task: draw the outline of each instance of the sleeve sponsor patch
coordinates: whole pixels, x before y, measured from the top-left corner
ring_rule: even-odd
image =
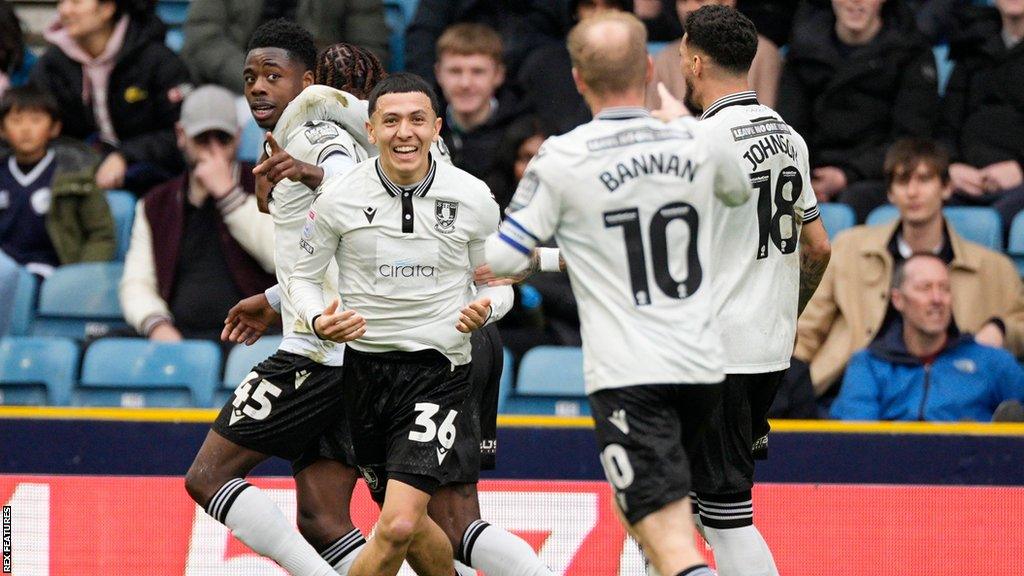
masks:
[[[304,135],[311,145],[316,145],[321,144],[339,136],[339,131],[338,127],[331,123],[325,122],[318,122],[316,123],[308,122],[304,131]]]
[[[519,184],[513,197],[508,205],[507,212],[511,213],[524,208],[531,203],[539,187],[539,179],[535,172],[528,170],[524,175]]]

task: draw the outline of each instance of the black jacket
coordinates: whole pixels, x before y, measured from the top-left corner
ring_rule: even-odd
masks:
[[[450,116],[443,122],[441,135],[451,154],[453,164],[480,179],[487,178],[495,161],[498,150],[503,141],[505,133],[511,123],[523,113],[523,109],[514,95],[508,89],[501,89],[497,95],[498,103],[497,109],[485,123],[468,131],[459,130],[454,126]]]
[[[593,119],[591,111],[582,97],[578,92],[572,77],[572,65],[569,53],[565,43],[548,45],[537,49],[525,61],[516,78],[516,85],[521,92],[526,106],[537,115],[553,134],[563,134]]]
[[[184,167],[175,141],[174,126],[179,117],[180,103],[189,78],[186,68],[177,55],[164,45],[165,27],[157,18],[129,21],[122,51],[118,55],[109,80],[107,102],[114,131],[120,141],[120,151],[130,163],[150,162],[170,172],[179,171]],[[85,141],[99,131],[91,106],[82,100],[83,76],[81,64],[71,59],[56,46],[51,46],[39,60],[32,72],[32,81],[52,93],[57,100],[63,125],[63,135]]]
[[[956,63],[945,94],[942,140],[950,149],[953,159],[980,168],[1000,161],[1015,160],[1024,166],[1024,64],[1024,41],[1007,50],[1001,36],[998,14],[993,9],[962,28],[961,35],[951,41],[950,56]]]
[[[514,78],[516,71],[528,53],[536,47],[545,43],[562,41],[568,25],[566,18],[568,12],[566,0],[420,0],[415,15],[405,34],[405,58],[406,70],[418,74],[433,84],[436,42],[446,28],[459,22],[473,22],[485,24],[495,29],[501,35],[504,45],[504,58],[509,78]]]
[[[939,108],[934,57],[931,48],[916,32],[911,18],[904,11],[890,10],[884,14],[886,24],[875,40],[846,54],[835,33],[835,18],[831,9],[812,9],[804,13],[794,27],[793,37],[781,78],[777,109],[784,119],[805,138],[811,154],[811,167],[834,166],[844,169],[848,182],[882,178],[885,151],[897,138],[910,136],[931,137]]]

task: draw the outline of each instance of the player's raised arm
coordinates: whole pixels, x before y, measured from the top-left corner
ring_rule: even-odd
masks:
[[[486,241],[486,260],[496,276],[510,276],[525,270],[530,264],[533,250],[539,244],[552,236],[557,226],[560,213],[560,205],[559,200],[551,189],[543,184],[539,173],[541,157],[543,150],[542,146],[541,153],[531,163],[520,182],[507,210],[507,214],[498,231]]]
[[[317,335],[323,337],[322,333],[317,333],[314,322],[316,317],[324,313],[326,305],[323,296],[324,277],[328,267],[337,252],[341,237],[330,217],[332,209],[329,191],[321,195],[313,204],[309,212],[299,240],[298,258],[291,277],[288,282],[288,293],[295,308],[297,316],[305,319]]]
[[[510,285],[500,285],[490,286],[485,282],[477,285],[477,293],[474,301],[478,302],[487,298],[488,304],[488,313],[480,327],[498,321],[511,309],[514,301],[514,291]],[[489,205],[484,217],[478,237],[469,243],[469,256],[471,265],[474,271],[486,264],[486,248],[485,243],[488,237],[497,231],[499,210],[495,202],[488,198]]]

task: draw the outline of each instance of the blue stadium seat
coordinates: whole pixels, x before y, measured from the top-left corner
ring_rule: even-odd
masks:
[[[1024,212],[1020,212],[1014,218],[1010,226],[1008,253],[1014,260],[1022,276],[1024,276]]]
[[[587,415],[590,411],[584,388],[582,358],[582,349],[575,347],[538,346],[528,351],[523,357],[518,372],[516,388],[513,395],[507,399],[506,411],[517,413],[531,413],[573,415]]]
[[[958,234],[968,240],[982,245],[997,251],[1003,251],[1002,224],[1000,216],[994,209],[986,207],[962,206],[952,206],[943,209],[943,214]],[[869,225],[878,225],[890,222],[899,216],[897,208],[891,204],[887,204],[874,209],[868,216],[865,222]]]
[[[997,251],[1003,252],[1003,229],[1001,217],[997,211],[991,208],[985,207],[954,206],[943,209],[943,213],[958,234],[969,240]]]
[[[182,28],[187,16],[189,4],[189,0],[158,0],[156,7],[156,12],[159,18],[163,21],[167,28],[167,32],[165,38],[165,44],[176,53],[180,51],[183,44],[184,37]]]
[[[513,393],[514,381],[514,361],[513,356],[508,348],[503,348],[503,360],[502,373],[499,386],[498,409],[499,414],[505,412],[505,404],[507,399]]]
[[[38,310],[31,332],[35,335],[68,337],[79,340],[105,335],[113,329],[127,329],[118,298],[118,285],[123,272],[123,262],[97,262],[60,266],[42,284]]]
[[[35,277],[23,267],[0,250],[0,335],[24,335],[27,331],[33,317],[37,284]]]
[[[395,72],[404,70],[405,30],[411,21],[411,15],[407,16],[402,2],[398,0],[385,0],[384,5],[386,22],[390,31],[389,42],[390,61],[385,63],[388,69]]]
[[[826,229],[830,241],[834,239],[840,232],[854,226],[856,222],[856,217],[852,208],[845,204],[837,203],[821,203],[819,207],[822,221]]]
[[[872,210],[868,215],[865,221],[866,224],[871,226],[885,224],[897,219],[899,215],[898,209],[893,204],[885,204]]]
[[[123,261],[127,252],[130,243],[131,233],[135,215],[136,198],[132,193],[122,190],[109,190],[106,194],[109,207],[114,221],[116,245],[116,260]]]
[[[954,62],[949,59],[949,45],[942,44],[933,47],[933,53],[935,58],[936,64],[938,91],[939,96],[943,96],[954,66]]]
[[[0,340],[0,405],[68,405],[77,374],[79,351],[75,343],[69,339],[44,337],[5,337]]]
[[[669,42],[648,42],[647,47],[649,54],[653,57],[665,49]]]
[[[221,354],[219,346],[210,341],[155,342],[144,339],[122,338],[109,338],[96,341],[85,352],[80,385],[74,392],[75,405],[136,407],[151,406],[178,407],[199,406],[211,406],[214,391],[220,382]]]
[[[242,129],[237,156],[239,161],[254,163],[259,159],[263,143],[264,132],[256,123],[254,119],[250,116]]]
[[[231,392],[236,388],[249,373],[254,365],[258,364],[271,355],[277,350],[282,340],[280,335],[263,337],[251,346],[240,344],[234,346],[228,354],[222,384],[215,395],[214,406],[222,405]]]

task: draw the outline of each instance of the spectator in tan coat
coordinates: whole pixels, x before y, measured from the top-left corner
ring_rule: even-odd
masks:
[[[834,394],[851,355],[869,344],[876,335],[885,330],[896,315],[890,302],[890,287],[894,266],[915,253],[934,253],[949,265],[953,320],[961,331],[973,333],[977,342],[994,347],[1005,348],[1019,358],[1024,354],[1024,287],[1015,267],[1006,256],[961,238],[942,215],[942,201],[951,194],[948,157],[933,141],[905,140],[896,143],[886,155],[885,171],[889,186],[889,200],[900,210],[899,220],[888,224],[853,228],[836,238],[829,267],[817,290],[798,322],[798,339],[789,378],[792,383],[808,371],[816,397]]]

